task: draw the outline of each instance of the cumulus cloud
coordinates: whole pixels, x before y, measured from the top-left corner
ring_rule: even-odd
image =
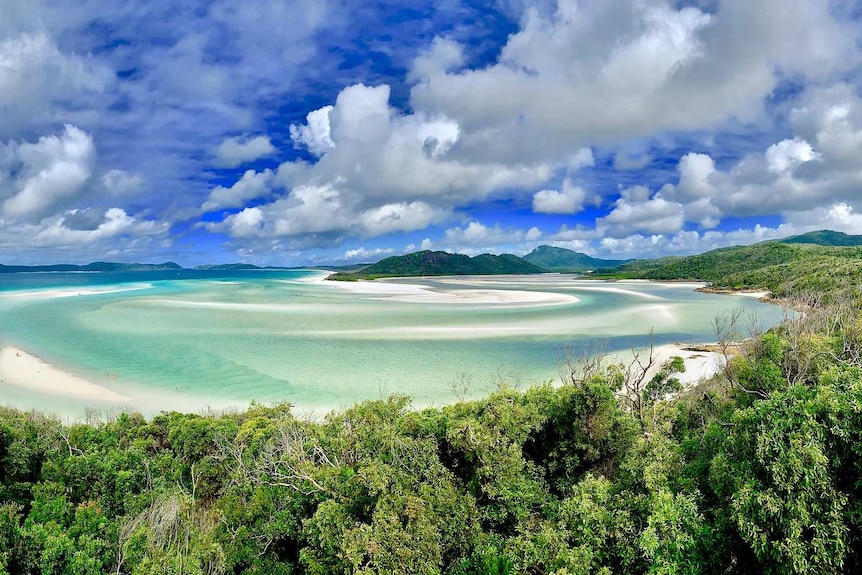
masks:
[[[497,223],[493,228],[476,221],[472,221],[465,227],[456,227],[445,230],[444,240],[454,251],[463,251],[469,253],[480,251],[472,248],[491,248],[496,246],[518,244],[528,241],[537,241],[543,233],[535,226],[527,231],[513,228],[503,228]]]
[[[369,261],[373,259],[377,259],[383,256],[387,256],[395,253],[394,248],[377,248],[369,250],[363,247],[358,248],[345,251],[342,259],[347,260],[354,260]]]
[[[237,137],[227,138],[216,148],[214,153],[217,165],[223,167],[234,167],[263,158],[273,155],[276,151],[268,136],[262,135],[253,138],[245,137]]]
[[[561,190],[540,190],[533,195],[532,210],[537,213],[556,214],[574,214],[583,210],[589,196],[588,192],[581,187],[572,185],[570,181],[566,179],[563,183]]]
[[[275,183],[288,189],[273,201],[227,217],[223,222],[208,226],[235,237],[296,236],[303,234],[331,234],[333,238],[341,238],[341,231],[369,236],[422,229],[446,220],[455,208],[486,199],[501,190],[536,186],[553,174],[553,167],[544,163],[510,166],[504,164],[463,161],[453,153],[461,134],[459,125],[444,117],[400,113],[389,106],[390,88],[385,85],[373,87],[358,84],[341,90],[334,106],[324,107],[308,115],[308,124],[291,127],[294,143],[321,157],[313,166],[300,161],[283,163],[279,168]],[[583,152],[578,162],[588,161]]]
[[[772,145],[765,151],[765,158],[768,170],[771,172],[780,174],[792,170],[801,164],[807,162],[817,159],[818,155],[813,149],[811,145],[806,141],[797,137],[792,139],[787,139]]]
[[[94,229],[81,229],[65,225],[76,215],[76,211],[70,211],[64,216],[53,218],[43,223],[42,227],[34,236],[35,245],[44,246],[90,244],[97,241],[115,237],[120,234],[153,235],[164,233],[167,225],[151,221],[139,221],[128,215],[122,208],[111,208],[105,211],[103,219]]]
[[[659,192],[649,198],[645,197],[649,192],[646,188],[640,186],[624,191],[619,199],[615,202],[614,207],[608,215],[596,220],[596,227],[600,234],[614,237],[627,236],[635,232],[643,232],[653,234],[673,233],[682,229],[684,222],[683,204],[667,200]]]
[[[367,210],[360,214],[360,222],[362,233],[373,236],[386,234],[394,232],[405,232],[423,229],[434,223],[438,222],[449,216],[448,210],[436,208],[424,202],[418,201],[385,204],[381,206]]]
[[[113,194],[122,195],[135,191],[141,187],[144,180],[140,175],[135,174],[131,174],[122,170],[116,169],[111,169],[103,175],[102,180],[103,184],[108,191]]]
[[[862,101],[853,89],[842,83],[828,88],[813,88],[806,91],[791,109],[789,116],[795,135],[776,142],[760,152],[750,154],[725,170],[718,169],[710,155],[690,153],[679,160],[679,182],[663,186],[662,196],[683,203],[686,221],[700,222],[711,228],[719,220],[728,216],[745,217],[764,215],[801,213],[833,208],[842,205],[854,210],[862,209],[862,197],[858,192],[862,183]]]
[[[79,94],[96,93],[103,91],[113,83],[113,75],[107,67],[88,58],[62,52],[45,32],[35,33],[23,33],[0,39],[0,136],[5,131],[11,131],[25,127],[34,120],[43,122],[53,114],[52,106]]]
[[[14,145],[12,154],[18,165],[18,172],[11,187],[13,193],[2,203],[2,212],[8,219],[32,219],[46,215],[58,204],[76,195],[89,180],[92,174],[96,151],[92,139],[88,134],[74,126],[67,124],[61,136],[44,136],[35,143],[25,143]]]
[[[270,251],[334,245],[345,240],[449,226],[440,238],[430,229],[423,246],[447,242],[468,247],[521,246],[540,239],[633,252],[648,245],[679,254],[697,241],[708,247],[737,237],[715,229],[728,217],[781,216],[784,227],[740,231],[741,241],[813,225],[856,230],[862,208],[862,108],[858,94],[859,29],[838,5],[828,0],[722,0],[713,2],[560,0],[555,2],[507,1],[505,5],[519,23],[495,56],[455,41],[473,31],[433,22],[406,50],[394,32],[391,56],[408,70],[409,100],[401,83],[391,101],[389,85],[337,85],[341,77],[382,79],[359,66],[348,75],[332,73],[343,61],[314,50],[317,42],[348,40],[343,13],[328,2],[212,0],[206,8],[150,3],[130,12],[125,4],[95,0],[72,12],[28,0],[11,0],[0,26],[0,233],[21,243],[56,242],[163,239],[164,226],[145,218],[179,221],[221,211],[220,220],[195,227],[228,235],[231,248]],[[498,200],[539,214],[576,215],[560,231],[521,230],[480,223],[474,216]],[[212,166],[231,168],[278,154],[302,157],[263,171],[208,172]],[[279,125],[271,117],[318,98],[320,85],[338,97]],[[584,207],[600,200],[595,191],[607,197],[608,214],[597,221],[584,219]],[[678,175],[656,182],[672,150],[679,150]],[[754,136],[736,149],[739,126]],[[428,33],[442,30],[448,35],[421,46]],[[287,137],[300,154],[273,146]],[[691,141],[714,142],[692,150]]]
[[[295,146],[299,148],[305,147],[309,152],[318,157],[335,147],[330,135],[331,130],[329,116],[334,106],[326,106],[308,113],[305,125],[290,124],[290,134]]]
[[[272,170],[267,169],[259,173],[254,170],[247,170],[240,179],[229,188],[218,186],[213,190],[201,208],[203,212],[210,212],[227,208],[235,208],[244,206],[247,201],[267,196],[270,192],[270,183],[274,176]]]
[[[760,114],[764,100],[784,76],[796,74],[807,79],[822,80],[839,75],[859,59],[853,25],[838,23],[831,14],[828,0],[722,0],[713,13],[663,0],[636,2],[582,2],[562,0],[551,13],[528,7],[520,30],[511,36],[495,64],[483,68],[446,72],[428,65],[411,92],[414,108],[430,113],[441,113],[458,122],[465,131],[460,144],[465,156],[513,160],[520,158],[555,158],[575,146],[624,143],[629,138],[649,136],[661,131],[709,128],[730,118],[751,119]]]
[[[464,61],[464,56],[462,48],[458,43],[450,39],[435,37],[429,49],[422,53],[415,59],[411,70],[407,77],[408,81],[413,82],[451,71],[463,65]]]

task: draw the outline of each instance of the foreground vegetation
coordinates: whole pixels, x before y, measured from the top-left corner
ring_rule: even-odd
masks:
[[[856,304],[840,299],[770,333],[755,335],[715,381],[676,395],[679,361],[672,362],[647,382],[644,357],[628,366],[604,365],[595,359],[563,362],[561,386],[543,385],[519,392],[504,385],[489,397],[436,409],[413,410],[405,397],[363,403],[314,423],[295,417],[288,406],[252,406],[244,412],[204,414],[163,413],[149,421],[135,413],[70,425],[34,412],[0,411],[0,572],[16,574],[56,573],[211,574],[448,573],[462,575],[521,573],[854,573],[862,569],[862,325]],[[717,334],[728,350],[740,331],[737,317],[716,321]]]

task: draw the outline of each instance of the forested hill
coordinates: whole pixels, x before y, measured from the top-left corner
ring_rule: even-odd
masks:
[[[618,266],[626,263],[632,260],[606,260],[589,256],[585,254],[567,249],[545,245],[541,245],[522,258],[537,266],[551,271],[566,272],[582,272]]]
[[[779,240],[783,243],[815,244],[825,246],[862,246],[862,235],[849,235],[845,233],[828,230],[820,230],[800,235],[790,237]]]
[[[0,264],[0,273],[39,272],[103,272],[107,271],[114,272],[139,271],[176,270],[184,269],[174,262],[167,262],[159,264],[122,263],[114,262],[94,262],[86,265],[64,264],[40,265],[32,266],[4,265]]]
[[[548,271],[512,254],[493,255],[483,254],[473,257],[461,254],[452,254],[447,252],[426,250],[400,256],[388,257],[359,271],[353,272],[343,272],[330,275],[327,279],[343,281],[401,276],[405,277],[420,276],[513,274],[533,274]]]
[[[738,246],[718,249],[693,256],[655,260],[637,260],[621,266],[602,271],[604,277],[621,278],[637,278],[657,280],[696,280],[705,281],[717,288],[742,289],[747,288],[768,289],[778,296],[813,291],[828,293],[856,289],[862,280],[862,247],[836,247],[794,242],[770,241],[748,246]]]

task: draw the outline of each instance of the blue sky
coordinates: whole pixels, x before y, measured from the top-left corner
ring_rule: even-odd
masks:
[[[377,2],[280,0],[157,2],[90,0],[5,0],[0,33],[0,263],[109,260],[193,264],[236,261],[282,265],[350,263],[426,248],[466,252],[524,253],[548,243],[611,259],[682,254],[827,228],[862,234],[862,117],[859,3],[839,0],[544,1],[538,0]]]

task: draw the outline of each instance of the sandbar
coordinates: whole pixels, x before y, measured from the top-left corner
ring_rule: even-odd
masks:
[[[10,291],[0,294],[0,297],[15,300],[37,300],[83,296],[102,295],[132,291],[136,291],[153,288],[153,284],[149,283],[141,283],[118,287],[80,288],[64,288],[18,291]]]
[[[532,291],[512,289],[446,289],[419,284],[376,280],[372,281],[342,282],[327,282],[332,286],[355,294],[369,296],[369,299],[382,300],[403,303],[452,304],[507,305],[527,305],[531,306],[564,305],[577,303],[581,300],[573,295],[544,291]],[[465,278],[456,280],[448,278],[442,281],[435,279],[438,283],[449,283],[461,286],[471,286],[482,285],[481,282]]]
[[[103,386],[91,382],[62,370],[18,348],[10,346],[0,350],[0,386],[10,385],[36,392],[72,398],[114,402],[126,402],[132,398],[117,393]]]

